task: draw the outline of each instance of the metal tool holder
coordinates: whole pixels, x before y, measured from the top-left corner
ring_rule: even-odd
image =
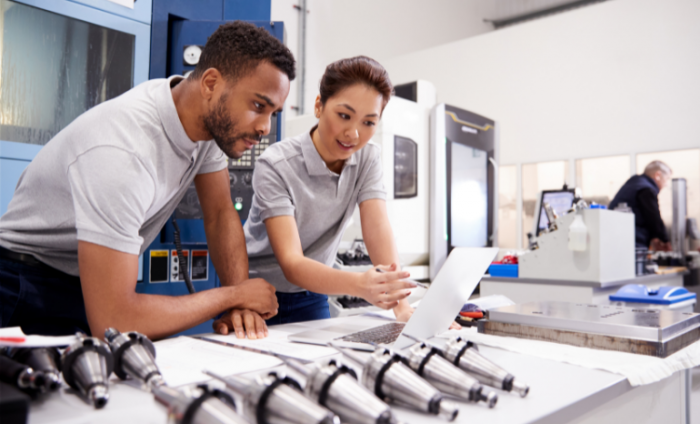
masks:
[[[51,347],[40,347],[38,348],[12,348],[10,351],[10,357],[16,361],[26,365],[36,371],[42,372],[46,379],[46,388],[51,391],[56,390],[61,386],[60,365],[60,353],[57,348]]]
[[[86,400],[97,408],[105,407],[109,399],[108,381],[113,369],[113,357],[109,346],[97,338],[89,337],[82,333],[77,333],[78,341],[66,348],[61,357],[61,365],[64,378],[70,387],[80,392]]]
[[[168,422],[174,424],[248,424],[246,420],[236,412],[236,406],[232,397],[224,391],[213,389],[206,385],[200,385],[194,388],[188,388],[180,390],[161,385],[152,388],[154,399],[168,408]]]
[[[438,416],[449,421],[453,421],[457,417],[459,410],[456,405],[444,399],[442,393],[408,367],[401,356],[393,353],[388,349],[379,347],[366,359],[360,357],[350,350],[336,346],[332,346],[345,356],[363,366],[362,381],[365,387],[373,391],[379,398]]]
[[[105,338],[108,342],[114,357],[114,371],[120,379],[124,380],[129,376],[145,384],[149,389],[155,387],[165,384],[163,377],[155,362],[155,348],[152,342],[145,336],[137,332],[120,333],[117,329],[109,328],[105,332]]]
[[[498,400],[497,394],[491,390],[487,395],[483,393],[483,387],[477,380],[443,357],[440,350],[424,342],[419,341],[410,347],[405,355],[406,361],[410,368],[442,392],[462,400],[470,402],[486,402],[489,408],[493,408]]]
[[[34,371],[32,368],[18,362],[4,355],[0,355],[0,381],[7,383],[25,391],[31,392],[44,391],[46,386],[46,378],[41,371]]]
[[[507,306],[489,310],[487,320],[481,320],[478,324],[479,332],[489,334],[555,342],[597,349],[619,351],[665,358],[700,339],[700,314],[668,310],[648,309],[642,306],[633,308],[613,305],[582,304],[565,302],[543,301]]]
[[[229,389],[244,399],[243,414],[249,422],[260,424],[340,424],[340,420],[334,413],[303,395],[300,384],[292,379],[274,372],[261,375],[253,380],[237,376],[223,377],[208,371],[203,372],[208,375],[224,382]]]
[[[359,383],[355,371],[333,359],[326,360],[321,364],[315,363],[308,367],[296,360],[285,360],[286,365],[306,378],[304,390],[308,396],[337,414],[343,423],[368,424],[394,424],[398,422],[388,405]]]
[[[475,378],[481,383],[493,387],[509,392],[514,391],[524,398],[529,392],[529,386],[518,380],[511,374],[491,361],[482,356],[478,351],[477,346],[470,342],[463,339],[459,336],[449,339],[442,351],[445,358]]]

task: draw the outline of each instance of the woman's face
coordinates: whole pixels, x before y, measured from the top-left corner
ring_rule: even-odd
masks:
[[[358,151],[366,145],[374,134],[382,111],[382,95],[375,89],[362,84],[356,84],[342,90],[327,100],[325,106],[320,103],[320,96],[316,98],[315,111],[319,121],[317,130],[321,144],[316,146],[323,159],[328,163],[347,160],[354,152]]]

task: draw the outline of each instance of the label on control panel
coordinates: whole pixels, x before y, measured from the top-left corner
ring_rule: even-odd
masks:
[[[184,271],[189,271],[189,250],[183,250],[182,253],[185,261],[182,265],[177,254],[177,250],[171,250],[171,257],[172,257],[170,269],[170,282],[184,282]]]
[[[169,254],[168,250],[150,250],[150,270],[149,274],[150,278],[150,283],[168,282],[168,264]]]
[[[208,250],[192,250],[192,256],[191,273],[192,281],[197,281],[208,280],[208,271],[209,265]]]

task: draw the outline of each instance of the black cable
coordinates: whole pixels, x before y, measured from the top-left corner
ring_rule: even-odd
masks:
[[[188,269],[188,262],[183,253],[182,248],[180,236],[180,230],[175,218],[173,218],[172,223],[174,227],[174,241],[176,246],[177,256],[179,260],[179,270],[182,271],[187,288],[190,293],[191,294],[195,293],[195,289],[190,279]]]

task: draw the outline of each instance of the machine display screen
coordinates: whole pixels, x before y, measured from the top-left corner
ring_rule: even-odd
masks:
[[[451,247],[482,247],[487,245],[488,215],[488,157],[487,152],[458,143],[451,142],[450,183],[450,206],[449,210],[450,230],[449,238]]]
[[[540,204],[538,227],[537,233],[538,234],[549,226],[549,221],[546,215],[544,204],[548,203],[559,217],[563,215],[572,207],[575,196],[573,190],[561,191],[544,191],[542,194],[542,198]]]

